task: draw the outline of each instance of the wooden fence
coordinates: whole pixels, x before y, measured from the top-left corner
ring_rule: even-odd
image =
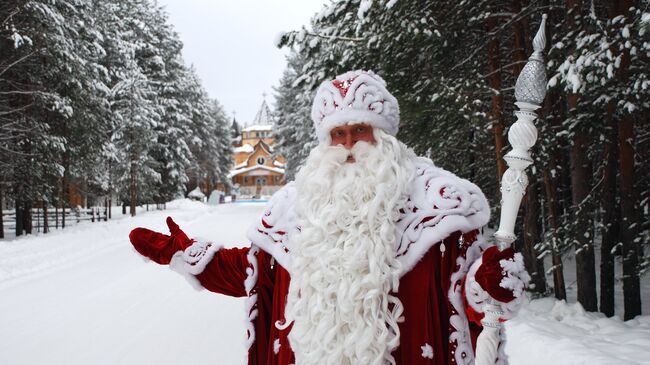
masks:
[[[108,220],[108,213],[105,207],[93,207],[89,208],[74,208],[65,210],[65,228],[83,221],[99,222]],[[4,238],[15,237],[16,221],[16,215],[15,210],[7,210],[2,212],[4,234]],[[49,208],[47,211],[47,226],[48,230],[63,228],[63,213],[61,209]],[[34,207],[31,211],[32,225],[32,233],[44,232],[46,226],[44,218],[45,216],[43,209]]]

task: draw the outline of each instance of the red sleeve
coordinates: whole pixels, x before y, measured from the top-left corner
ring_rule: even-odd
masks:
[[[247,295],[245,288],[244,282],[247,276],[246,270],[249,265],[247,255],[250,248],[222,248],[218,250],[202,272],[195,276],[203,287],[208,290],[213,292],[235,297],[243,297]]]

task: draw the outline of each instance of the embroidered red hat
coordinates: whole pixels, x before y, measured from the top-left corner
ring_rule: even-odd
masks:
[[[338,76],[333,80],[329,80],[322,83],[317,91],[312,108],[311,116],[320,142],[329,140],[329,133],[331,129],[342,125],[358,123],[366,123],[376,128],[380,128],[392,135],[396,135],[399,127],[399,107],[396,98],[387,90],[385,81],[379,76],[370,71],[357,70],[348,72]]]

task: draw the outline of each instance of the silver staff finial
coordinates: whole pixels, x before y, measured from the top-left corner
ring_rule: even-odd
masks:
[[[546,92],[546,76],[543,52],[546,44],[545,27],[547,15],[544,14],[538,30],[533,42],[534,53],[529,58],[527,63],[522,70],[517,80],[515,87],[515,97],[518,102],[524,102],[540,106],[544,99]]]

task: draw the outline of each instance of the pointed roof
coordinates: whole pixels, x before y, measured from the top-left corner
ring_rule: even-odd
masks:
[[[269,125],[271,124],[270,117],[271,112],[270,109],[267,104],[265,99],[264,98],[260,107],[252,124],[255,125]]]
[[[231,127],[234,133],[239,134],[241,129],[241,128],[235,117],[233,115],[233,121],[231,125]]]

